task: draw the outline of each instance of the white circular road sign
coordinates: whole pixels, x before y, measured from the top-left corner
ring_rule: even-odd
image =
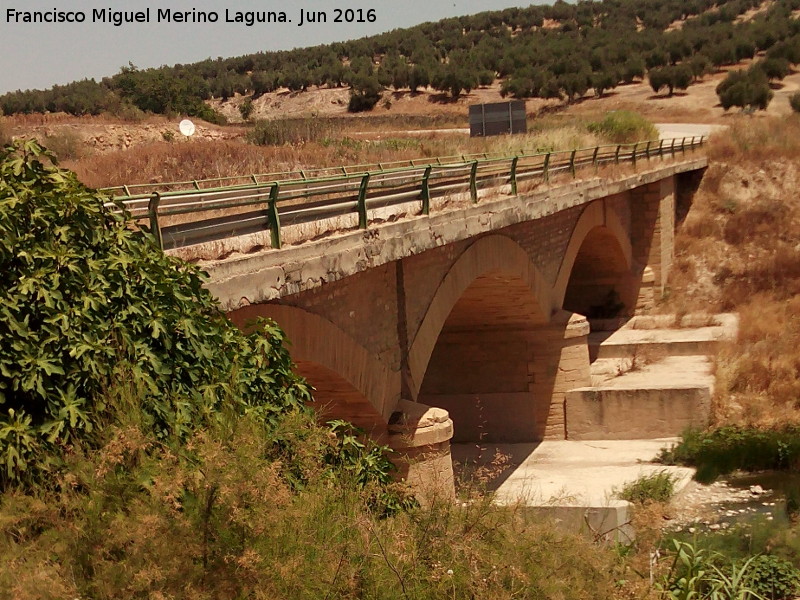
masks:
[[[179,130],[182,135],[189,137],[194,134],[196,129],[194,123],[188,119],[183,119],[179,124]]]

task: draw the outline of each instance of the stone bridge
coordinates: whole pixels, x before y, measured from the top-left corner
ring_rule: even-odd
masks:
[[[449,445],[452,441],[521,442],[570,438],[570,424],[565,406],[566,391],[590,384],[587,338],[592,319],[646,312],[663,293],[672,258],[675,224],[685,215],[706,164],[704,157],[639,165],[638,171],[566,182],[515,196],[494,197],[423,216],[387,220],[367,230],[351,230],[278,250],[267,250],[203,264],[212,277],[208,286],[233,321],[242,327],[254,317],[272,317],[286,330],[298,370],[316,389],[317,406],[325,417],[348,419],[413,458],[405,474],[412,480],[440,478],[452,486]]]

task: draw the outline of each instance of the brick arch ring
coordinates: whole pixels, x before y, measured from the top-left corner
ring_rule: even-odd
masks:
[[[444,325],[453,308],[470,285],[480,276],[495,273],[509,275],[520,281],[533,295],[543,323],[551,318],[551,296],[549,288],[541,274],[524,249],[512,239],[502,235],[489,235],[478,239],[461,254],[448,271],[435,293],[409,349],[408,364],[411,381],[410,386],[415,400],[418,393],[434,348]]]

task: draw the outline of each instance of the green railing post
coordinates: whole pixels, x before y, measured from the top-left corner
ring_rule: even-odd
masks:
[[[634,143],[634,144],[631,157],[632,157],[632,162],[635,166],[637,158],[636,155],[638,146],[638,142]]]
[[[546,156],[545,157],[543,168],[543,179],[545,182],[549,181],[549,166],[551,155],[552,154],[548,152]]]
[[[148,213],[149,215],[151,232],[155,238],[158,247],[163,250],[163,239],[159,224],[158,211],[161,198],[158,192],[152,194],[148,203]]]
[[[596,146],[593,152],[592,161],[592,163],[595,167],[597,164],[597,159],[599,151],[599,146]]]
[[[619,157],[621,149],[621,145],[617,145],[617,147],[615,153],[615,163],[619,164]]]
[[[519,156],[515,156],[512,160],[510,172],[510,178],[511,194],[516,196],[518,192],[517,189],[517,177],[516,175]]]
[[[675,140],[677,138],[673,138],[671,139],[670,152],[671,156],[674,156],[674,152]]]
[[[681,147],[681,152],[684,153],[685,153],[685,142],[686,138],[684,137],[682,138]]]
[[[648,160],[649,160],[651,156],[650,153],[651,141],[648,141],[646,147],[646,156]]]
[[[477,177],[478,161],[476,160],[472,162],[470,174],[470,191],[471,199],[473,203],[478,203]]]
[[[273,248],[280,249],[282,245],[279,214],[278,211],[277,204],[279,193],[279,183],[275,182],[272,186],[269,197],[268,206],[268,223],[271,234],[271,244]]]
[[[428,165],[425,170],[423,175],[421,192],[422,206],[422,214],[428,215],[430,210],[430,191],[429,180],[432,169],[432,165]]]
[[[357,208],[358,206],[359,224],[359,229],[367,229],[367,218],[366,195],[367,190],[370,177],[370,173],[365,173],[362,178],[359,190]]]
[[[577,149],[573,149],[571,153],[570,158],[569,168],[572,175],[574,178],[576,175],[575,159],[576,155]]]
[[[663,139],[660,139],[659,142],[659,146],[658,153],[659,157],[663,156]]]

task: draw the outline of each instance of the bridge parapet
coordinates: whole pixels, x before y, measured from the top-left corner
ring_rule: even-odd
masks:
[[[594,177],[511,197],[496,197],[485,201],[431,214],[424,218],[411,218],[383,222],[365,231],[353,230],[279,250],[264,249],[219,260],[207,260],[200,263],[211,275],[208,286],[226,312],[251,304],[267,302],[307,291],[370,269],[442,246],[459,242],[514,225],[534,221],[634,190],[650,194],[651,201],[661,193],[655,190],[645,191],[648,186],[666,180],[671,181],[674,175],[701,170],[707,166],[706,157],[696,157],[679,162],[659,164],[635,173],[606,178]],[[642,227],[657,217],[651,210],[639,219]],[[639,255],[645,265],[648,260]]]

